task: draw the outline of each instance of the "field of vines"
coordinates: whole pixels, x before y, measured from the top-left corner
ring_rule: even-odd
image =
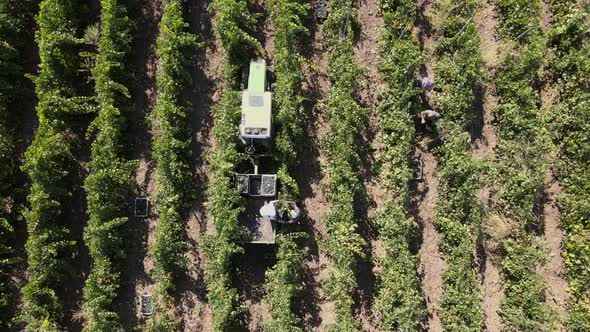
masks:
[[[590,2],[581,0],[0,0],[0,331],[198,331],[333,332],[380,331],[519,332],[590,332]],[[254,155],[240,135],[255,97],[245,98],[251,60],[266,60],[264,91],[271,94],[271,138]],[[276,194],[264,197],[238,191],[240,172],[276,175]],[[272,243],[252,243],[259,231],[243,220],[271,223]],[[259,207],[270,201],[292,209],[269,218]]]

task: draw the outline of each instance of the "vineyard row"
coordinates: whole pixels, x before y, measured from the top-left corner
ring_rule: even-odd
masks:
[[[504,326],[513,330],[540,331],[547,328],[549,321],[549,313],[545,303],[545,284],[539,269],[547,259],[539,237],[543,230],[535,206],[543,190],[546,171],[546,157],[549,151],[549,143],[539,108],[540,100],[538,88],[541,79],[539,75],[544,55],[545,40],[540,26],[541,12],[541,2],[534,0],[501,0],[496,5],[499,20],[498,35],[508,49],[502,54],[496,77],[498,104],[494,111],[497,119],[498,143],[492,176],[497,184],[495,195],[497,203],[496,209],[505,217],[515,223],[515,229],[509,237],[500,242],[501,256],[500,269],[504,283],[504,299],[500,308],[500,315]]]
[[[300,53],[301,39],[309,33],[302,21],[310,7],[301,0],[274,0],[270,4],[270,19],[274,27],[273,66],[276,86],[273,92],[275,111],[274,118],[276,133],[274,142],[276,162],[279,166],[278,175],[281,185],[279,199],[287,201],[297,201],[299,197],[299,187],[293,176],[300,167],[302,144],[304,138],[303,125],[304,114],[302,85],[304,78],[302,67],[305,61]],[[276,264],[266,274],[265,296],[264,300],[269,306],[271,320],[265,323],[264,332],[301,332],[302,319],[297,313],[297,302],[302,290],[302,267],[304,252],[301,247],[301,240],[307,234],[293,230],[289,232],[285,231],[277,236]]]
[[[213,134],[216,140],[216,145],[209,155],[209,184],[207,194],[207,208],[211,216],[215,229],[215,234],[206,239],[203,244],[207,262],[205,269],[205,281],[208,292],[208,298],[213,317],[213,330],[218,331],[227,331],[237,328],[239,315],[245,309],[238,302],[237,290],[233,284],[233,277],[236,272],[231,260],[244,249],[236,243],[247,235],[245,229],[239,224],[238,216],[244,208],[245,201],[232,186],[235,165],[243,158],[236,147],[236,125],[240,120],[240,104],[241,98],[239,90],[238,79],[241,66],[248,61],[248,54],[253,51],[262,51],[262,45],[249,33],[255,30],[257,22],[255,15],[249,12],[247,0],[214,0],[209,7],[214,14],[216,25],[216,31],[220,38],[223,50],[223,65],[224,75],[221,87],[221,98],[213,112],[214,121]]]
[[[356,9],[351,0],[330,0],[329,5],[331,12],[323,27],[327,39],[330,89],[326,102],[326,110],[330,131],[326,138],[322,141],[322,146],[328,157],[326,169],[329,179],[327,183],[327,195],[330,208],[325,220],[327,235],[324,246],[325,253],[334,261],[334,268],[329,279],[322,281],[326,293],[335,306],[335,321],[331,328],[335,331],[360,331],[360,326],[353,312],[354,297],[357,287],[358,262],[364,255],[365,242],[358,232],[358,218],[354,211],[362,187],[360,176],[361,164],[360,151],[362,146],[360,133],[367,123],[365,111],[355,100],[355,93],[360,70],[356,62],[353,47],[355,42],[354,27],[356,23]]]
[[[380,330],[401,330],[412,331],[418,329],[426,314],[424,298],[418,273],[418,259],[415,246],[419,241],[419,228],[409,212],[410,184],[408,180],[412,173],[410,162],[416,133],[412,115],[420,108],[419,99],[419,90],[415,84],[415,73],[423,58],[416,37],[411,33],[416,15],[416,7],[414,0],[381,0],[380,7],[386,28],[381,38],[381,48],[382,60],[380,67],[388,87],[377,107],[381,119],[383,150],[380,158],[383,165],[382,176],[388,199],[381,210],[377,211],[373,218],[378,230],[378,239],[382,241],[386,254],[374,264],[381,267],[381,271],[377,274],[376,295],[372,311],[378,319],[376,323]]]
[[[589,125],[590,121],[590,39],[588,33],[590,26],[587,18],[590,14],[590,6],[585,2],[569,1],[550,1],[549,8],[552,15],[552,25],[548,33],[548,45],[552,52],[548,67],[556,88],[557,96],[553,105],[548,123],[548,127],[551,137],[558,149],[558,177],[564,191],[559,200],[561,211],[561,222],[565,231],[564,254],[569,289],[571,296],[568,307],[569,317],[567,323],[568,331],[580,332],[590,330],[590,248],[588,244],[590,237],[590,165]]]
[[[191,142],[192,133],[187,125],[191,105],[187,96],[192,82],[189,70],[191,55],[194,51],[197,42],[196,37],[188,32],[188,25],[184,20],[184,10],[185,2],[180,0],[164,0],[163,5],[163,13],[159,28],[160,33],[157,40],[156,51],[159,60],[156,81],[158,96],[152,115],[152,126],[155,133],[152,149],[152,154],[157,164],[156,177],[156,198],[159,221],[156,227],[156,237],[151,249],[154,259],[154,268],[153,277],[156,287],[154,305],[154,315],[151,316],[147,326],[147,331],[171,331],[177,329],[180,322],[174,315],[177,304],[174,297],[175,283],[186,271],[186,250],[188,249],[185,226],[185,220],[188,216],[183,212],[190,208],[194,195]]]
[[[472,158],[470,147],[470,133],[475,120],[474,114],[475,90],[481,78],[480,69],[481,64],[479,35],[473,20],[477,7],[477,1],[467,0],[452,4],[445,8],[442,2],[435,4],[434,10],[446,15],[435,44],[435,58],[434,69],[437,79],[437,87],[432,101],[435,109],[440,109],[442,113],[439,129],[442,144],[436,148],[435,153],[438,158],[438,172],[439,183],[437,204],[434,223],[443,236],[439,249],[444,254],[448,267],[443,276],[443,291],[439,312],[444,329],[450,331],[476,331],[481,329],[483,325],[482,298],[478,274],[474,267],[475,254],[480,234],[483,209],[476,193],[482,184],[480,180],[481,164]]]

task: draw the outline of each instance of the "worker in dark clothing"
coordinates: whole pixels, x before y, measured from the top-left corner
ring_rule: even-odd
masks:
[[[287,207],[279,210],[279,214],[280,218],[279,218],[278,222],[282,224],[292,224],[298,221],[299,219],[300,214],[300,210],[296,203],[291,201],[287,203]]]
[[[437,119],[440,118],[440,114],[437,112],[433,110],[426,110],[419,113],[418,116],[420,120],[421,125],[425,127],[428,131],[431,131],[433,127],[435,127]]]

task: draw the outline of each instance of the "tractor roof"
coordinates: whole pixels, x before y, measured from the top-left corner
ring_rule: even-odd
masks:
[[[265,91],[266,77],[266,61],[262,59],[263,60],[252,61],[250,62],[248,82],[248,91],[252,93],[262,93]]]
[[[242,126],[254,128],[270,128],[271,124],[271,92],[266,92],[256,93],[249,91],[243,91],[242,96]]]

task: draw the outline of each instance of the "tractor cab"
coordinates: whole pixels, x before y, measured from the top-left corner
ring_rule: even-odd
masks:
[[[242,91],[241,116],[241,121],[239,127],[239,137],[242,144],[245,145],[245,151],[249,154],[253,154],[259,151],[264,147],[268,147],[272,138],[272,96],[270,78],[271,80],[272,74],[264,59],[251,61],[247,70],[244,74],[247,78],[247,85],[246,89]]]

